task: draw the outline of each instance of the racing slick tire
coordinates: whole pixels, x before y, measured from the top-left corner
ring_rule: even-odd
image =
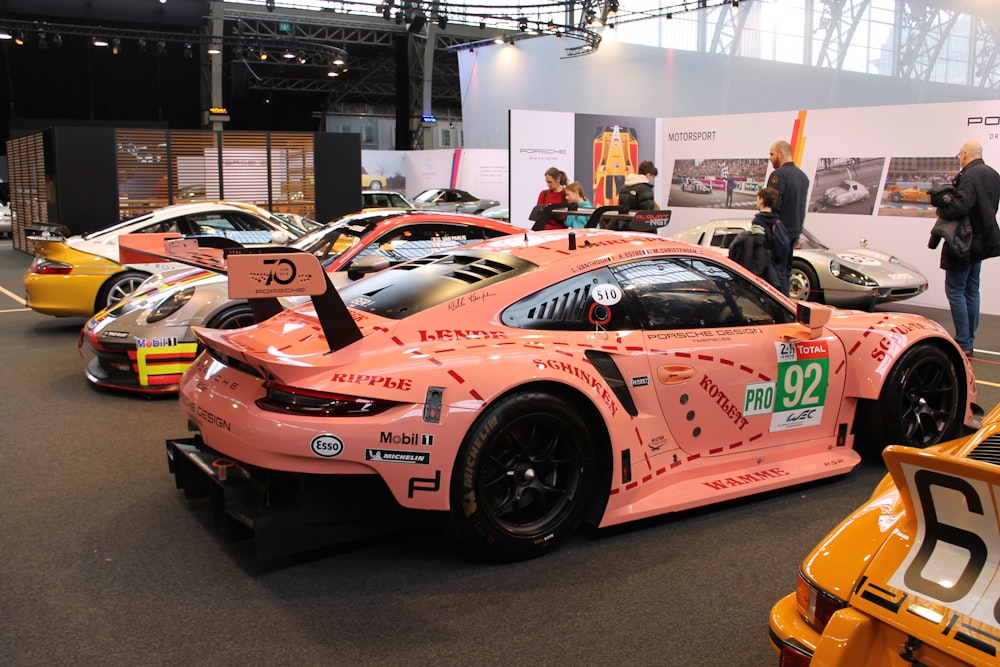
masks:
[[[206,326],[212,329],[235,329],[245,327],[256,323],[249,304],[239,304],[226,309],[209,320]]]
[[[594,430],[586,419],[563,398],[545,391],[526,391],[504,397],[484,411],[467,434],[458,454],[452,474],[449,525],[459,541],[491,559],[509,562],[530,559],[547,553],[575,531],[582,519],[595,485],[596,471]]]
[[[816,273],[808,263],[800,260],[793,260],[789,281],[790,287],[790,298],[798,300],[805,300],[823,304],[822,290]]]
[[[882,387],[879,398],[874,401],[863,401],[859,406],[855,423],[856,438],[860,440],[857,450],[867,457],[880,458],[882,450],[891,443],[923,448],[959,436],[963,423],[964,387],[955,361],[936,344],[922,343],[908,350],[895,364]]]
[[[125,271],[111,277],[104,283],[99,291],[95,305],[96,310],[99,311],[112,306],[133,291],[148,278],[149,274],[136,271]]]

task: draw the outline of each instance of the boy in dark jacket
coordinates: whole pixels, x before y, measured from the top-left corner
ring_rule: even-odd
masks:
[[[784,232],[781,221],[771,209],[779,196],[778,191],[772,188],[763,188],[757,192],[758,213],[752,221],[750,230],[741,232],[731,244],[729,250],[729,257],[780,290],[782,286],[782,273],[786,252],[778,246],[786,247],[788,234]],[[784,243],[777,242],[776,237],[784,238]]]

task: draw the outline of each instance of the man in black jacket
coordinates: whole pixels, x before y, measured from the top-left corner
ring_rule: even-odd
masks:
[[[654,210],[658,207],[654,199],[653,186],[653,180],[658,175],[658,171],[653,162],[646,160],[640,163],[636,173],[626,175],[624,184],[619,195],[619,207],[629,210]]]
[[[972,229],[972,239],[968,255],[963,257],[946,242],[942,247],[940,265],[945,271],[945,288],[955,329],[955,340],[968,357],[972,355],[975,335],[979,320],[980,298],[980,273],[982,260],[1000,255],[1000,230],[996,217],[1000,200],[1000,175],[982,160],[982,145],[977,141],[967,141],[958,153],[961,169],[954,181],[955,188],[935,193],[931,201],[937,208],[937,217],[947,220],[962,220],[967,217]]]
[[[807,203],[807,195],[810,183],[808,177],[794,162],[791,145],[786,141],[781,140],[772,144],[769,153],[770,161],[774,169],[768,179],[767,186],[779,191],[779,199],[773,209],[783,223],[790,239],[790,247],[787,252],[784,267],[782,290],[787,296],[790,292],[790,281],[792,266],[792,254],[798,239],[803,229]]]

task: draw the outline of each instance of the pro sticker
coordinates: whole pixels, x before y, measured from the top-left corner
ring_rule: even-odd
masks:
[[[344,445],[341,439],[335,435],[325,434],[314,437],[310,444],[311,451],[318,456],[325,458],[331,458],[339,456],[344,451]]]

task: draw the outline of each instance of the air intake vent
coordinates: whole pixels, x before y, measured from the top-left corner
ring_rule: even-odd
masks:
[[[630,415],[634,417],[638,414],[637,410],[625,381],[619,369],[609,354],[592,350],[586,350],[585,355],[602,377]]]
[[[527,304],[526,319],[538,325],[542,323],[565,322],[579,322],[584,321],[585,309],[589,303],[590,283],[558,295],[545,294],[545,299],[533,304]]]
[[[468,258],[474,260],[444,276],[459,280],[471,284],[490,279],[507,272],[515,270],[516,267],[487,258]],[[463,259],[459,256],[455,256],[455,259]]]
[[[1000,465],[1000,435],[991,435],[983,441],[970,452],[967,458],[996,465]]]

